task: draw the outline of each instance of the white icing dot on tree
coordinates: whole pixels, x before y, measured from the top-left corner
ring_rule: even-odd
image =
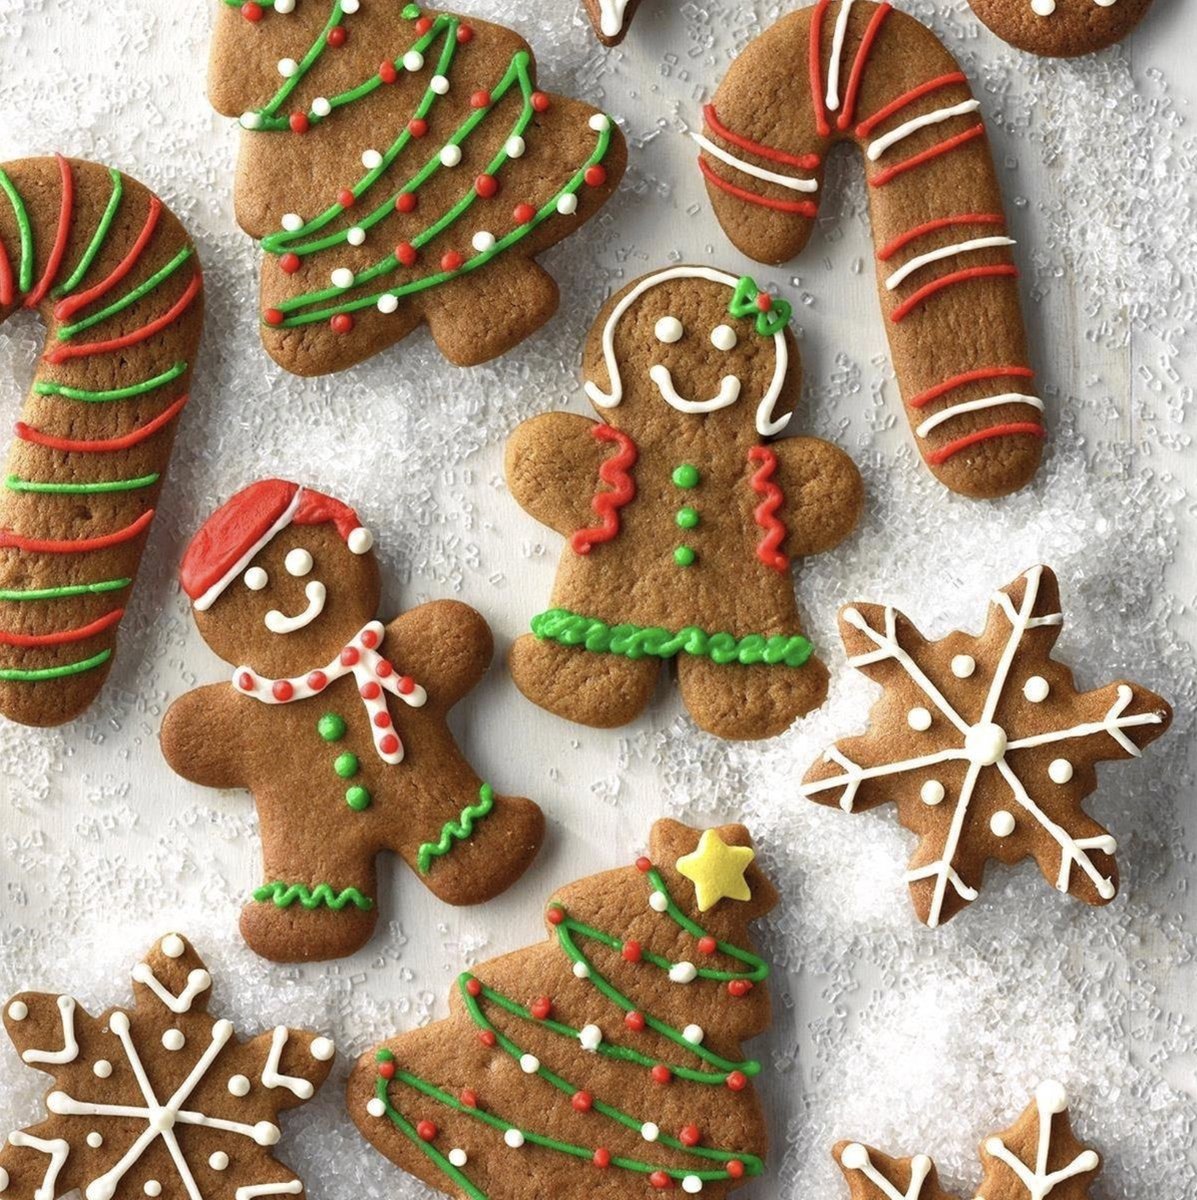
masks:
[[[460,164],[462,157],[462,151],[459,145],[452,144],[448,144],[441,149],[439,157],[441,164],[446,167],[454,167]]]
[[[362,164],[368,170],[372,170],[378,167],[382,164],[383,158],[382,154],[376,149],[371,148],[364,151],[361,157]]]
[[[317,97],[312,102],[312,111],[316,116],[325,117],[331,113],[332,109],[330,101],[324,97]]]
[[[366,1108],[369,1115],[378,1118],[386,1116],[386,1105],[383,1100],[377,1097],[373,1097],[367,1103]]]
[[[378,298],[377,307],[380,312],[387,315],[394,313],[397,309],[399,305],[399,301],[397,297],[389,293],[385,293]]]
[[[433,92],[439,95],[446,95],[450,89],[450,81],[446,76],[438,74],[433,77],[431,81],[430,86]]]
[[[696,1175],[686,1175],[682,1181],[682,1190],[688,1194],[697,1194],[701,1192],[703,1187],[703,1182],[701,1178]]]
[[[504,1136],[504,1141],[508,1147],[517,1149],[522,1147],[525,1141],[523,1133],[517,1129],[513,1128],[505,1131]]]
[[[355,246],[360,246],[364,244],[367,235],[365,229],[359,226],[353,226],[346,231],[346,239],[349,244]]]
[[[659,1126],[655,1123],[651,1122],[646,1122],[642,1124],[640,1131],[642,1138],[648,1142],[656,1142],[660,1134]]]
[[[683,961],[674,964],[669,970],[669,977],[672,982],[686,984],[693,982],[697,975],[697,969],[694,964],[687,961]]]
[[[582,1049],[594,1052],[602,1042],[603,1038],[601,1029],[596,1024],[586,1024],[579,1032],[579,1041]]]
[[[649,894],[649,906],[655,911],[660,913],[666,911],[668,907],[668,899],[664,893],[658,890],[655,890]]]
[[[451,1164],[458,1168],[464,1167],[468,1162],[468,1156],[465,1150],[458,1147],[453,1147],[448,1154],[448,1159]]]
[[[422,69],[424,65],[424,56],[418,51],[414,50],[410,50],[403,55],[403,67],[410,72],[416,72]]]
[[[695,1024],[691,1024],[686,1026],[683,1032],[683,1038],[689,1043],[693,1045],[698,1045],[702,1043],[705,1035],[703,1028]]]
[[[559,214],[564,215],[571,215],[577,211],[578,205],[578,200],[576,194],[570,193],[566,193],[559,197],[556,207]]]
[[[520,1057],[519,1062],[520,1067],[523,1072],[530,1075],[538,1072],[540,1068],[540,1061],[536,1056],[529,1053],[525,1053]]]

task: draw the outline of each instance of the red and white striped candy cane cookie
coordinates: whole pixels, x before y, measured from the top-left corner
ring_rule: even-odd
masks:
[[[933,32],[888,4],[862,0],[823,0],[784,18],[743,50],[705,110],[699,162],[717,218],[736,247],[758,261],[780,265],[801,252],[814,228],[827,153],[840,141],[854,142],[865,160],[881,305],[899,386],[919,451],[934,474],[952,490],[981,499],[1010,493],[1028,483],[1039,465],[1045,428],[1029,362],[1012,248],[983,119],[963,72]]]
[[[71,720],[93,701],[109,671],[116,638],[152,520],[196,354],[202,322],[201,275],[194,247],[178,220],[142,185],[109,167],[55,156],[0,165],[0,321],[21,308],[38,309],[47,325],[47,342],[21,415],[0,488],[0,714],[25,724],[47,726]]]

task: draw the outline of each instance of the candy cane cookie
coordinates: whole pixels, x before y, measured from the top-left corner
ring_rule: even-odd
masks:
[[[979,102],[957,64],[935,35],[911,17],[873,0],[822,0],[784,18],[744,49],[704,111],[704,131],[692,134],[700,149],[699,163],[716,216],[736,247],[758,261],[781,265],[806,246],[817,214],[827,154],[838,141],[855,142],[865,161],[881,306],[897,379],[919,451],[933,473],[950,489],[979,499],[1007,494],[1028,483],[1039,465],[1045,429],[1028,357],[1013,251]]]
[[[50,726],[68,721],[88,707],[104,682],[160,491],[179,416],[185,405],[202,323],[201,273],[194,246],[175,216],[146,188],[113,168],[58,156],[0,164],[0,321],[22,308],[39,310],[48,329],[46,346],[17,427],[0,491],[0,714],[27,725]]]
[[[584,0],[584,6],[600,41],[607,46],[615,46],[623,41],[641,0]]]

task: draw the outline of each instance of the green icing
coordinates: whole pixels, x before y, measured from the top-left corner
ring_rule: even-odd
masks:
[[[592,652],[617,654],[635,660],[648,656],[668,659],[682,653],[697,657],[707,657],[719,665],[734,663],[745,665],[783,665],[794,668],[803,666],[814,652],[811,643],[801,635],[790,636],[750,634],[739,638],[729,633],[710,634],[692,625],[675,632],[658,627],[647,627],[624,623],[612,626],[602,621],[556,607],[534,617],[530,629],[539,638],[554,641],[565,646],[580,646]]]
[[[130,307],[152,292],[175,273],[194,254],[194,249],[188,245],[182,249],[165,265],[135,288],[106,307],[76,323],[60,328],[57,332],[58,339],[65,341],[79,333],[100,323]]]
[[[21,248],[21,257],[19,269],[18,285],[21,292],[26,294],[33,288],[34,253],[32,229],[24,202],[7,173],[0,169],[0,187],[11,203],[18,228]]]
[[[91,390],[75,388],[52,381],[38,381],[34,386],[35,395],[59,396],[80,401],[93,402],[117,401],[143,395],[177,379],[188,370],[188,362],[177,362],[165,372],[142,381],[119,389]]]
[[[339,912],[351,904],[361,911],[370,911],[374,906],[374,901],[355,887],[349,886],[337,891],[325,882],[311,887],[306,884],[287,884],[282,881],[259,886],[253,893],[253,899],[259,902],[272,902],[277,908],[288,908],[297,903],[309,911],[324,907]]]
[[[690,464],[683,464],[675,468],[671,477],[675,486],[684,489],[690,489],[696,486],[700,482],[701,476],[697,468]]]
[[[417,856],[418,870],[425,875],[432,865],[432,860],[448,853],[456,842],[468,839],[473,833],[475,824],[490,813],[494,805],[494,790],[489,784],[483,784],[480,789],[478,802],[463,809],[458,821],[445,822],[438,841],[424,843],[419,847]]]
[[[102,665],[111,657],[112,651],[107,649],[89,658],[75,662],[58,666],[30,669],[0,668],[0,681],[11,682],[37,682],[68,677],[84,673]]]
[[[334,771],[340,778],[347,779],[352,778],[358,773],[360,766],[357,756],[350,752],[344,752],[335,759],[333,766]]]
[[[338,714],[330,712],[324,714],[317,723],[317,731],[322,739],[329,742],[341,740],[348,730],[345,720]]]
[[[678,527],[684,529],[692,529],[697,527],[700,522],[700,517],[696,509],[691,506],[685,506],[676,513],[675,521]]]
[[[56,297],[63,296],[74,290],[86,275],[107,238],[123,196],[123,180],[120,172],[113,168],[108,168],[112,184],[112,190],[109,201],[91,241],[76,267],[66,281],[54,289],[52,294]]]
[[[132,578],[118,578],[89,584],[69,585],[58,587],[34,589],[0,589],[0,601],[37,601],[106,593],[121,590],[132,584]]]
[[[356,812],[361,812],[369,808],[372,802],[372,795],[366,788],[356,785],[347,789],[345,796],[346,802],[349,808]]]
[[[89,483],[70,483],[26,480],[11,474],[6,477],[5,486],[12,491],[28,493],[59,494],[93,494],[127,492],[149,487],[158,482],[161,473],[152,473],[144,476],[123,480],[101,481]]]
[[[682,545],[675,548],[673,555],[675,564],[681,567],[688,567],[694,564],[696,560],[696,553],[690,546]]]

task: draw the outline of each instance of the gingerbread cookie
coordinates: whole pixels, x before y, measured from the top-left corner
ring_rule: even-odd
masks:
[[[319,375],[347,367],[395,344],[425,322],[442,353],[456,365],[474,365],[504,353],[538,329],[558,307],[558,286],[534,259],[594,215],[615,189],[627,163],[624,139],[608,117],[585,104],[536,89],[533,55],[525,42],[507,28],[392,0],[310,0],[262,5],[225,0],[216,16],[210,80],[211,102],[223,115],[238,116],[243,130],[236,187],[237,222],[263,245],[261,334],[268,353],[283,367],[299,375]]]
[[[663,819],[651,831],[651,856],[559,889],[546,911],[550,939],[462,973],[451,995],[447,1019],[393,1038],[360,1060],[348,1083],[349,1113],[366,1138],[402,1169],[460,1200],[522,1200],[636,1197],[676,1187],[686,1194],[722,1197],[762,1173],[767,1127],[752,1083],[762,1063],[744,1057],[742,1043],[769,1027],[768,966],[752,948],[747,927],[776,904],[776,892],[756,866],[748,832],[737,824],[703,832]]]
[[[615,46],[622,42],[641,0],[584,0],[584,6],[601,42],[608,46]]]
[[[37,1125],[10,1134],[0,1154],[0,1192],[6,1200],[48,1200],[76,1192],[85,1200],[141,1200],[145,1197],[234,1197],[238,1200],[304,1195],[304,1184],[271,1153],[280,1138],[278,1115],[309,1100],[330,1072],[336,1048],[331,1039],[281,1025],[242,1044],[229,1020],[214,1019],[206,1012],[212,979],[190,943],[173,932],[164,937],[132,971],[134,1004],[91,1017],[69,996],[25,992],[11,999],[4,1010],[5,1028],[25,1063],[52,1074],[54,1084],[45,1101],[49,1116]]]
[[[372,537],[348,506],[308,488],[274,478],[242,490],[208,519],[187,550],[180,574],[202,637],[223,660],[237,665],[229,681],[200,688],[174,701],[160,731],[162,750],[175,772],[204,786],[250,790],[260,819],[265,878],[241,916],[242,935],[257,953],[278,961],[326,959],[351,954],[369,939],[377,917],[375,858],[384,849],[399,854],[433,893],[450,904],[474,904],[490,898],[516,880],[535,856],[543,835],[543,814],[530,800],[497,795],[466,762],[445,722],[449,709],[482,679],[492,655],[492,635],[482,616],[460,602],[440,601],[419,606],[385,625],[374,619],[381,593]]]
[[[788,328],[789,304],[758,290],[753,281],[707,267],[679,266],[642,277],[608,301],[591,331],[584,355],[585,390],[604,423],[565,413],[544,414],[521,425],[507,444],[507,481],[514,496],[531,515],[568,538],[549,608],[511,649],[510,668],[521,691],[541,707],[584,724],[610,728],[633,720],[651,700],[661,661],[676,658],[683,700],[699,726],[724,738],[774,737],[826,698],[827,672],[800,631],[790,561],[832,548],[854,528],[863,502],[858,470],[838,448],[815,438],[771,439],[788,425],[800,391],[800,362]]]
[[[1135,28],[1150,6],[1151,0],[968,0],[974,13],[999,38],[1022,50],[1047,57],[1074,57],[1103,49],[1123,39]]]
[[[975,1196],[989,1200],[1089,1200],[1091,1186],[1102,1167],[1099,1155],[1079,1142],[1072,1132],[1064,1087],[1055,1081],[1045,1081],[1036,1089],[1035,1099],[1010,1129],[986,1138],[979,1149],[985,1173]],[[844,1142],[836,1144],[832,1152],[848,1183],[851,1200],[956,1200],[941,1188],[933,1162],[926,1154],[898,1160],[857,1142]]]
[[[0,493],[0,714],[27,725],[50,726],[69,721],[91,705],[108,674],[121,621],[147,539],[197,352],[202,322],[202,280],[194,246],[175,216],[147,188],[112,168],[59,156],[0,165],[0,321],[21,308],[39,310],[47,327],[47,344],[16,431]]]
[[[1010,238],[979,102],[954,59],[931,31],[887,3],[820,0],[815,6],[788,15],[751,43],[737,59],[705,111],[705,133],[692,135],[701,147],[699,162],[716,217],[738,250],[763,263],[782,264],[803,250],[813,230],[827,155],[838,141],[854,142],[865,160],[881,305],[899,387],[919,451],[936,477],[952,490],[974,497],[997,497],[1026,485],[1039,465],[1044,434],[1043,403],[1034,393]]]
[[[1110,902],[1117,891],[1114,837],[1082,810],[1082,802],[1097,786],[1095,763],[1136,757],[1170,726],[1172,708],[1155,693],[1123,681],[1087,693],[1076,690],[1070,669],[1049,656],[1063,625],[1057,581],[1050,569],[1038,565],[993,596],[986,627],[978,637],[956,631],[935,642],[925,640],[909,620],[890,606],[857,604],[842,609],[839,625],[850,663],[886,689],[872,710],[868,733],[838,742],[808,772],[802,791],[810,799],[854,813],[896,801],[900,822],[921,839],[906,876],[918,917],[934,928],[976,899],[986,864],[992,858],[1009,866],[1032,856],[1055,888],[1096,906]]]

